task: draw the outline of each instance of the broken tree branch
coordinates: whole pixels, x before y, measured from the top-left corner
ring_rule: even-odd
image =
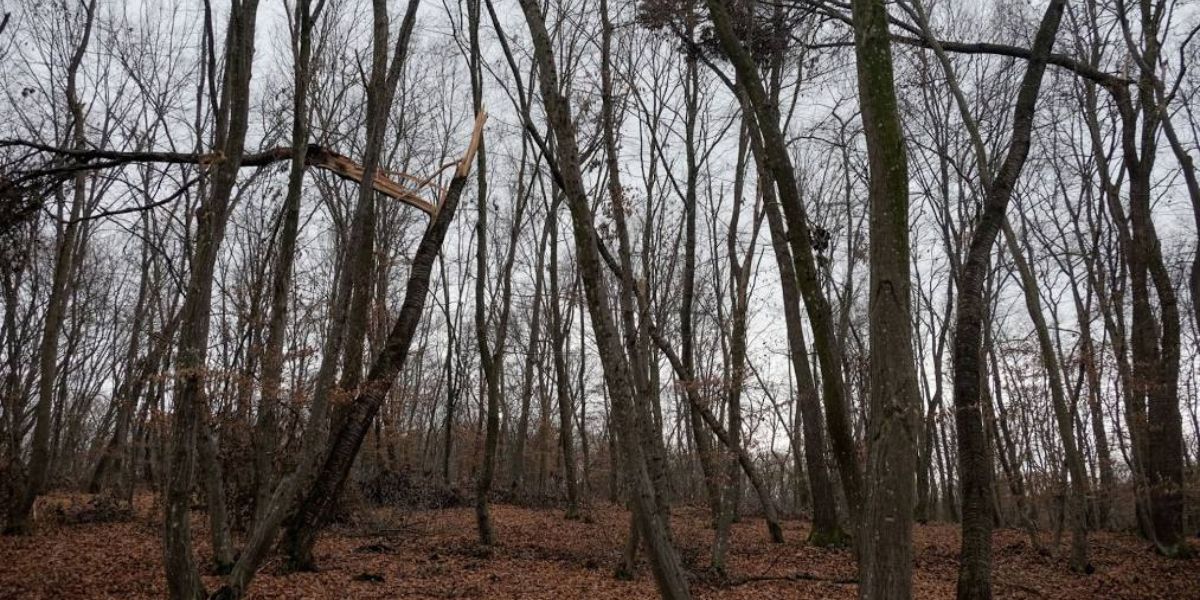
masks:
[[[68,159],[68,164],[27,171],[4,185],[14,186],[39,178],[80,171],[113,168],[135,163],[192,164],[206,167],[220,163],[226,158],[219,152],[203,154],[172,152],[116,151],[99,149],[85,150],[68,149],[22,140],[0,140],[0,148],[20,147],[48,153]],[[311,167],[326,170],[344,179],[358,183],[363,179],[363,168],[349,157],[313,143],[307,147],[306,164]],[[419,209],[433,217],[438,207],[420,195],[420,190],[431,184],[427,181],[415,188],[403,186],[381,171],[373,177],[373,188],[379,193]],[[240,164],[245,167],[261,167],[291,159],[293,152],[292,147],[278,147],[246,155]],[[404,178],[418,180],[412,176],[400,174]]]

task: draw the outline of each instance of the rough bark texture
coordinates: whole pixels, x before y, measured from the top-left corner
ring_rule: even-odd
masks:
[[[1179,410],[1178,381],[1180,362],[1180,318],[1176,293],[1167,269],[1151,212],[1152,175],[1157,154],[1157,137],[1162,121],[1156,95],[1155,76],[1161,50],[1159,27],[1163,20],[1163,3],[1139,2],[1141,45],[1135,49],[1123,1],[1119,6],[1123,30],[1140,69],[1136,87],[1137,110],[1128,88],[1111,88],[1121,120],[1121,142],[1129,183],[1129,234],[1125,250],[1129,270],[1132,307],[1131,340],[1134,391],[1139,410],[1144,396],[1146,441],[1145,468],[1149,490],[1152,537],[1160,553],[1170,556],[1189,554],[1183,531],[1183,456],[1182,423]],[[1151,301],[1151,289],[1158,297],[1158,314],[1156,319]]]
[[[983,284],[990,262],[991,249],[1004,221],[1008,203],[1029,151],[1034,112],[1047,62],[1064,8],[1065,0],[1053,0],[1048,7],[1034,41],[1031,58],[1019,89],[1013,121],[1013,135],[1008,152],[999,171],[987,187],[984,206],[960,272],[954,344],[954,403],[959,445],[959,466],[963,503],[963,537],[957,594],[959,598],[991,598],[992,468],[981,413],[981,389],[983,374],[981,346],[984,311]]]
[[[859,598],[909,598],[912,594],[912,528],[915,497],[915,473],[921,411],[912,346],[908,219],[908,184],[907,161],[895,92],[886,10],[883,0],[856,0],[852,2],[860,105],[869,161],[870,247],[870,294],[869,299],[870,359],[866,489],[858,543],[860,580]]]

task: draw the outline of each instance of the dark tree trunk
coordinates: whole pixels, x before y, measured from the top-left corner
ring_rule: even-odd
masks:
[[[395,322],[355,398],[348,406],[340,426],[330,439],[329,451],[310,489],[303,495],[303,500],[287,529],[285,542],[288,548],[312,548],[319,533],[322,520],[340,495],[353,462],[374,418],[407,358],[408,351],[422,315],[433,267],[467,181],[474,144],[460,163],[433,220],[423,236],[413,257],[403,303]],[[481,113],[477,118],[477,136],[484,117]]]
[[[1065,0],[1051,0],[1035,38],[1030,60],[1019,90],[1013,120],[1013,134],[1007,154],[998,173],[987,182],[984,206],[958,278],[959,286],[954,344],[954,399],[959,451],[959,468],[963,500],[963,537],[957,594],[959,598],[991,598],[992,470],[981,414],[981,387],[983,380],[981,345],[984,310],[983,281],[990,262],[991,249],[1001,228],[1012,192],[1028,155],[1035,108],[1047,62],[1064,8]],[[987,166],[981,155],[980,165]]]

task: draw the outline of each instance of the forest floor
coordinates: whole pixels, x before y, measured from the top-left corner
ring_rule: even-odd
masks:
[[[479,548],[472,508],[414,511],[375,509],[355,524],[332,528],[315,549],[320,572],[285,574],[277,558],[267,563],[251,586],[251,598],[654,598],[656,592],[648,567],[643,563],[634,581],[620,581],[613,576],[628,529],[628,513],[614,506],[594,508],[591,522],[565,521],[561,511],[494,505],[492,511],[499,544],[489,556]],[[67,524],[55,518],[84,500],[79,496],[52,496],[39,503],[40,520],[32,536],[0,538],[0,598],[164,598],[159,510],[147,496],[140,497],[135,518],[122,522]],[[748,516],[734,526],[726,581],[706,574],[712,536],[704,510],[678,508],[672,524],[685,562],[695,574],[693,590],[698,598],[855,598],[855,566],[848,549],[819,549],[806,544],[807,522],[785,521],[785,544],[770,544],[762,520]],[[1031,548],[1023,532],[1001,529],[994,537],[996,596],[1008,598],[1200,598],[1200,559],[1170,560],[1154,555],[1148,543],[1128,534],[1096,533],[1090,539],[1095,575],[1075,575],[1067,569],[1065,557],[1042,556]],[[953,598],[959,541],[956,525],[917,525],[914,534],[916,565],[914,588],[916,598]],[[193,533],[201,562],[210,557],[202,514],[196,513]],[[219,576],[204,576],[210,591],[219,584]]]

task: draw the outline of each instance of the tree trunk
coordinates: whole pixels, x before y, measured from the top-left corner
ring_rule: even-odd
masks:
[[[413,257],[403,303],[394,324],[356,396],[348,405],[339,428],[331,438],[326,458],[287,529],[285,542],[288,549],[304,549],[311,561],[311,550],[319,533],[322,520],[339,497],[354,460],[374,418],[407,358],[408,351],[422,315],[433,267],[467,181],[475,142],[474,138],[467,156],[460,162],[434,218],[422,238]],[[477,115],[475,138],[479,137],[485,115]],[[410,9],[416,5],[415,0],[409,5]]]
[[[551,233],[549,287],[550,309],[553,329],[551,342],[555,379],[555,388],[559,406],[560,426],[559,434],[564,468],[564,476],[567,493],[567,503],[566,518],[572,520],[580,518],[579,500],[573,434],[574,407],[569,387],[569,378],[564,347],[566,338],[570,333],[565,326],[561,308],[562,301],[558,282],[559,260],[558,255],[557,212],[547,216]]]
[[[196,460],[198,437],[208,410],[205,390],[206,368],[214,271],[228,218],[229,204],[243,153],[249,114],[249,95],[258,0],[246,0],[230,14],[226,36],[224,85],[217,120],[216,146],[225,157],[213,170],[210,196],[204,200],[199,211],[190,275],[183,304],[176,362],[177,391],[174,398],[165,514],[164,559],[170,596],[179,600],[203,597],[204,589],[195,564],[189,520],[190,499]]]
[[[1089,495],[1088,477],[1082,455],[1076,443],[1072,411],[1067,402],[1064,391],[1061,368],[1042,309],[1036,278],[1007,220],[1002,225],[1007,248],[1018,270],[1027,310],[1033,323],[1048,381],[1053,409],[1064,451],[1071,489],[1072,547],[1070,566],[1073,571],[1084,572],[1088,566],[1087,513],[1087,499]]]
[[[916,445],[920,439],[920,403],[912,348],[907,160],[895,92],[886,9],[883,0],[854,0],[853,10],[859,94],[869,162],[870,238],[870,369],[866,489],[859,543],[859,598],[909,598],[912,594],[912,528],[915,493]]]
[[[32,529],[31,514],[37,496],[43,492],[49,478],[51,455],[50,433],[55,385],[58,379],[59,338],[71,291],[69,285],[74,269],[76,241],[80,227],[79,219],[86,202],[87,171],[81,171],[73,178],[71,203],[67,224],[60,230],[39,350],[37,401],[34,410],[34,425],[29,463],[24,473],[17,472],[16,495],[10,505],[4,531],[9,534],[26,534]],[[84,105],[80,99],[77,85],[78,73],[89,42],[95,17],[96,1],[92,0],[85,7],[86,12],[80,39],[67,67],[66,101],[71,118],[71,142],[73,147],[81,150],[86,146]],[[13,462],[20,461],[15,454]]]
[[[374,0],[372,4],[373,25],[372,68],[367,88],[366,140],[358,198],[351,226],[346,261],[337,283],[329,330],[316,380],[313,404],[326,405],[332,390],[339,357],[345,357],[340,388],[361,397],[360,383],[367,315],[371,292],[370,279],[373,261],[374,213],[374,189],[371,183],[378,172],[385,131],[395,92],[404,67],[419,0],[409,0],[389,65],[388,58],[389,20],[385,1]],[[288,525],[285,541],[291,568],[305,570],[313,568],[312,547],[319,522],[293,519]],[[340,405],[333,411],[332,428],[343,429],[342,422],[349,417],[350,405]],[[303,510],[297,517],[311,518],[313,513]],[[315,519],[325,519],[325,513],[316,513]],[[302,528],[312,529],[311,533],[302,532]]]
[[[644,452],[639,440],[638,417],[634,404],[636,392],[631,379],[631,370],[642,369],[643,365],[629,363],[620,342],[610,307],[609,291],[604,284],[598,245],[581,170],[580,157],[571,110],[558,84],[558,74],[550,39],[540,5],[532,0],[521,0],[520,4],[530,29],[545,111],[556,140],[556,183],[561,187],[572,215],[578,262],[605,377],[610,393],[626,479],[633,501],[635,515],[644,538],[660,594],[665,598],[682,599],[690,597],[689,586],[670,534],[669,526],[660,513]],[[495,21],[494,8],[489,1],[489,8]],[[611,98],[604,102],[611,108]],[[600,5],[607,11],[607,2]]]
[[[856,523],[860,515],[863,495],[862,475],[851,427],[842,372],[841,350],[837,345],[830,306],[819,283],[807,216],[781,126],[777,105],[771,102],[759,76],[753,59],[741,43],[733,27],[726,0],[706,0],[714,28],[721,45],[735,67],[739,87],[744,90],[763,140],[763,160],[778,191],[778,197],[788,224],[799,291],[803,296],[813,330],[815,347],[818,355],[827,423],[852,522]]]

